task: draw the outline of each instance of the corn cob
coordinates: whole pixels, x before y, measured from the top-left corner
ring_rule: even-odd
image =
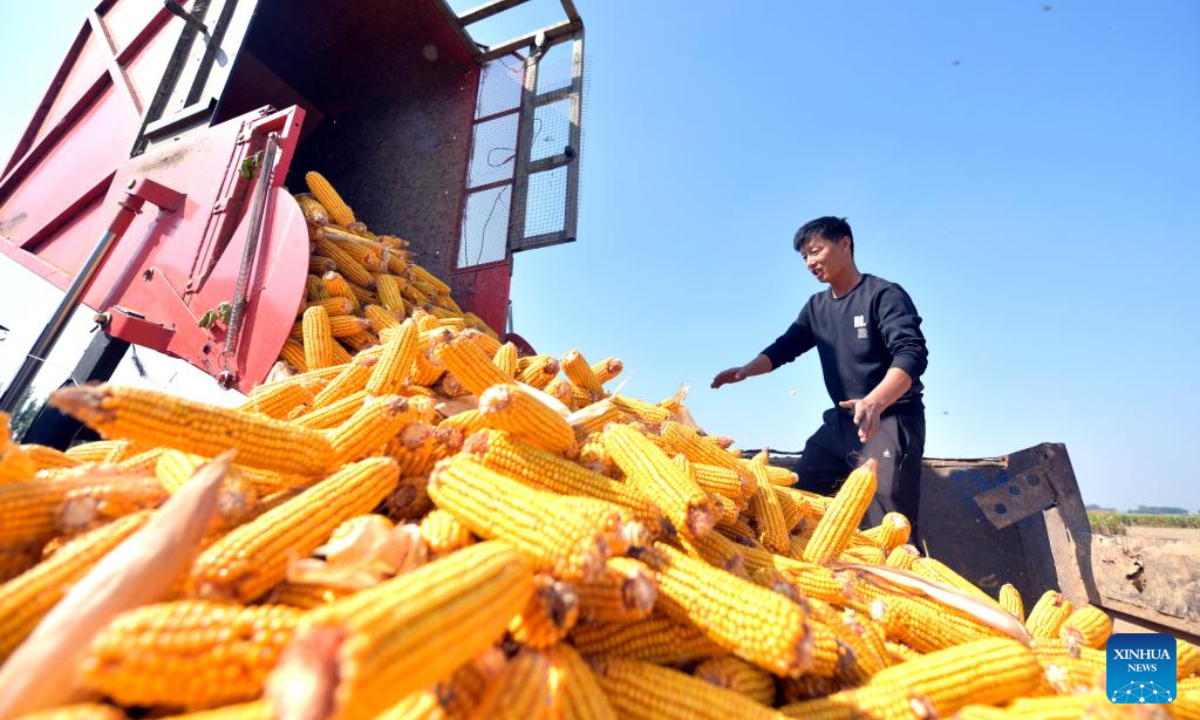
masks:
[[[575,649],[569,645],[560,643],[544,653],[552,665],[552,677],[557,677],[556,695],[561,708],[561,716],[563,720],[616,720],[616,715],[590,666]]]
[[[371,330],[374,334],[379,335],[386,330],[393,330],[399,328],[403,319],[403,314],[388,310],[378,305],[368,304],[363,309],[364,317],[368,320]]]
[[[74,704],[43,710],[20,716],[19,720],[125,720],[126,716],[120,709],[114,706],[95,702],[82,702]]]
[[[798,503],[789,495],[780,491],[779,487],[770,487],[771,491],[775,496],[780,506],[784,519],[785,524],[789,532],[795,531],[806,520],[805,511],[805,503]]]
[[[460,523],[449,512],[439,509],[431,512],[420,521],[420,536],[428,551],[436,556],[451,553],[474,543],[474,538],[469,530]]]
[[[56,407],[78,418],[105,435],[118,436],[213,458],[230,447],[238,450],[238,462],[253,467],[261,467],[285,473],[318,474],[330,468],[332,447],[323,436],[279,421],[173,397],[153,390],[106,385],[65,388],[55,392],[49,401]]]
[[[309,301],[318,301],[332,297],[326,288],[322,276],[310,274],[306,278],[306,299]]]
[[[40,541],[13,545],[0,546],[0,584],[7,582],[35,566],[42,557],[43,553],[43,545]]]
[[[713,502],[706,492],[700,488],[695,479],[683,471],[641,433],[627,426],[613,424],[603,434],[605,446],[634,487],[657,506],[676,529],[694,537],[702,536],[710,531],[715,523]]]
[[[894,512],[889,512],[884,516],[880,525],[865,531],[867,537],[881,546],[885,551],[889,552],[895,548],[907,543],[911,533],[911,525],[904,515]]]
[[[353,212],[329,182],[320,174],[314,171],[309,171],[305,177],[306,184],[313,196],[326,211],[331,221],[344,226],[356,222]]]
[[[580,619],[584,622],[616,623],[637,621],[648,617],[657,600],[658,594],[657,582],[653,573],[642,563],[632,558],[614,557],[607,562],[604,572],[591,581],[578,583],[575,588],[579,601]]]
[[[1200,671],[1200,647],[1181,639],[1177,640],[1176,656],[1177,670],[1177,678],[1182,679],[1188,677]]]
[[[789,531],[790,527],[785,517],[777,496],[766,472],[767,451],[763,450],[749,465],[756,478],[757,490],[750,499],[749,506],[756,519],[759,532],[758,539],[768,550],[785,555],[790,551]]]
[[[391,703],[444,677],[491,645],[500,635],[509,619],[523,607],[532,592],[530,568],[509,545],[497,541],[473,545],[411,572],[309,612],[308,620],[314,630],[329,628],[345,636],[338,651],[338,686],[333,698],[337,717],[343,720],[367,720],[385,709]]]
[[[538,389],[544,389],[557,375],[560,369],[560,365],[556,359],[548,355],[538,355],[527,358],[519,358],[516,379],[521,382],[532,386]]]
[[[37,444],[24,444],[20,446],[23,453],[32,460],[38,471],[58,469],[78,468],[82,463],[57,449]]]
[[[329,222],[329,217],[328,212],[322,204],[310,194],[300,193],[294,196],[302,211],[308,224],[322,225]]]
[[[616,377],[623,371],[623,363],[618,359],[612,357],[594,364],[591,369],[601,386]]]
[[[338,244],[327,238],[316,240],[316,246],[319,253],[333,261],[336,268],[327,270],[321,277],[327,278],[329,273],[335,273],[352,283],[364,288],[372,289],[376,288],[376,279],[358,258]],[[340,294],[330,290],[335,296]]]
[[[440,703],[437,695],[429,690],[421,690],[409,695],[375,717],[375,720],[445,720],[449,717]]]
[[[510,342],[503,344],[493,357],[493,364],[504,374],[508,377],[514,379],[517,377],[518,358],[518,349],[513,343]]]
[[[39,479],[26,481],[0,483],[0,545],[17,545],[35,542],[45,542],[57,534],[56,514],[69,489],[87,481],[48,481]]]
[[[998,602],[1003,609],[1023,623],[1025,622],[1025,616],[1023,604],[1021,596],[1016,587],[1008,583],[1001,586],[998,596]]]
[[[292,377],[255,388],[247,397],[247,402],[240,406],[239,410],[256,413],[276,419],[284,419],[288,413],[298,407],[311,405],[318,394],[329,383],[304,375],[297,375]]]
[[[328,316],[330,337],[344,341],[370,330],[370,323],[366,319],[345,315]],[[302,320],[294,325],[289,335],[289,339],[300,342],[304,342],[304,325]],[[323,306],[313,306],[314,308],[319,307],[328,314],[328,310]]]
[[[481,538],[505,540],[518,549],[529,561],[536,571],[548,571],[565,580],[589,579],[602,572],[609,553],[603,530],[554,495],[530,489],[471,460],[468,456],[460,455],[438,465],[430,479],[428,493],[439,508],[449,511],[465,526]],[[554,523],[544,522],[547,516],[556,518]]]
[[[110,478],[100,478],[95,481],[83,480],[69,483],[74,487],[67,488],[55,513],[55,522],[59,533],[70,536],[90,530],[118,518],[143,510],[156,508],[166,500],[168,494],[157,479],[152,476],[118,476]],[[53,483],[61,486],[67,483]]]
[[[766,567],[777,570],[807,596],[829,602],[842,604],[846,600],[844,583],[838,580],[830,569],[823,566],[796,560],[771,553],[765,550],[738,544],[716,533],[711,533],[699,539],[681,539],[681,543],[690,554],[714,566],[728,569],[733,565],[741,564],[750,574]]]
[[[572,383],[591,395],[594,400],[607,396],[600,381],[592,370],[591,366],[578,350],[570,350],[561,358],[560,365],[563,372]]]
[[[883,565],[886,559],[882,549],[871,546],[860,546],[849,548],[841,554],[837,560],[849,563]]]
[[[367,390],[361,390],[328,405],[297,416],[291,419],[291,424],[300,428],[318,430],[336,427],[347,421],[363,406],[367,399]],[[332,445],[329,452],[332,453]]]
[[[342,297],[331,297],[305,303],[298,314],[302,316],[304,311],[311,307],[319,306],[324,308],[330,317],[351,316],[355,310],[353,302],[346,298]]]
[[[564,458],[529,444],[500,431],[482,430],[472,435],[464,444],[464,450],[485,466],[535,489],[566,495],[580,495],[605,500],[628,510],[651,531],[659,530],[661,516],[651,504],[634,493],[625,485],[590,471]],[[468,413],[463,413],[445,422],[450,422]]]
[[[1030,611],[1025,625],[1034,639],[1047,639],[1057,637],[1060,628],[1073,611],[1073,604],[1063,595],[1055,591],[1046,591]]]
[[[437,685],[437,692],[442,706],[446,711],[448,717],[457,720],[468,718],[497,677],[503,672],[507,664],[505,653],[496,646],[484,651],[460,667],[448,678]]]
[[[326,297],[340,297],[348,300],[353,304],[355,316],[361,314],[361,303],[358,295],[354,292],[352,284],[348,282],[344,276],[337,272],[330,271],[320,277]]]
[[[766,706],[771,706],[774,702],[776,691],[774,678],[767,672],[733,656],[724,656],[707,660],[698,665],[694,671],[694,676],[717,687],[740,694]]]
[[[913,545],[901,545],[890,552],[885,562],[889,566],[904,570],[911,571],[915,563],[920,557],[919,551]]]
[[[813,535],[805,547],[803,559],[808,562],[823,564],[839,556],[845,549],[874,496],[877,482],[875,461],[868,460],[864,465],[852,472],[839,490],[832,504],[817,525]]]
[[[674,670],[634,660],[610,657],[597,662],[596,672],[601,686],[619,717],[637,720],[727,720],[732,717],[747,720],[771,720],[779,715],[750,698]]]
[[[192,569],[190,583],[193,593],[205,598],[234,598],[246,603],[261,596],[285,578],[289,554],[306,555],[321,544],[340,523],[349,518],[369,512],[396,488],[398,473],[395,461],[383,458],[374,458],[349,465],[279,506],[232,531],[207,549],[198,557]]]
[[[435,338],[435,349],[438,359],[471,394],[481,397],[485,390],[495,385],[511,384],[513,380],[496,366],[492,361],[479,347],[463,334],[456,335],[448,330],[443,330]]]
[[[578,411],[592,404],[598,400],[597,396],[564,378],[556,378],[547,388],[547,392],[557,397],[564,397],[564,403],[573,411]],[[554,389],[556,384],[562,384],[561,390]]]
[[[698,484],[705,490],[711,493],[719,494],[731,500],[741,509],[748,508],[748,499],[755,494],[759,485],[751,473],[742,473],[730,468],[700,463],[692,463]]]
[[[778,594],[750,582],[733,577],[661,543],[655,543],[654,551],[642,557],[657,573],[660,593],[658,604],[667,615],[679,621],[695,624],[715,641],[736,655],[778,675],[795,675],[811,667],[814,640],[805,614],[799,606]]]
[[[785,717],[819,720],[857,720],[861,718],[876,718],[890,720],[925,720],[938,717],[930,701],[909,688],[890,686],[882,687],[867,686],[848,690],[843,690],[818,698],[786,705],[779,709],[780,714]]]
[[[512,433],[515,437],[554,453],[565,453],[575,447],[575,433],[564,417],[520,386],[511,384],[502,384],[490,387],[480,396],[479,405],[482,420],[488,427]]]
[[[64,544],[48,559],[0,587],[0,665],[4,661],[73,584],[79,580],[105,555],[141,527],[150,516],[149,511],[127,516]]]
[[[662,422],[660,433],[669,451],[673,453],[683,453],[692,463],[714,465],[745,473],[745,468],[735,456],[707,442],[694,429],[673,421]]]
[[[0,412],[0,483],[25,480],[31,479],[39,468],[34,460],[13,440],[10,425],[10,415]]]
[[[997,704],[1025,695],[1037,686],[1043,671],[1032,651],[1017,641],[1004,638],[994,638],[975,641],[929,654],[879,671],[871,680],[871,685],[910,688],[929,699],[939,714],[948,715],[970,703]]]
[[[658,425],[665,422],[671,417],[671,413],[667,410],[641,400],[627,397],[614,393],[611,397],[614,404],[622,411],[637,419],[652,425]],[[688,455],[688,459],[694,463],[707,462],[707,460]]]
[[[333,449],[334,464],[341,465],[376,454],[413,419],[407,398],[394,396],[385,396],[367,400],[355,414],[336,428],[328,431],[328,437]]]
[[[1103,610],[1091,605],[1083,605],[1072,612],[1059,628],[1058,636],[1065,638],[1069,636],[1075,637],[1079,643],[1086,647],[1093,648],[1103,648],[1112,632],[1113,626],[1112,620]]]
[[[316,306],[305,310],[302,322],[302,338],[305,355],[305,366],[310,369],[318,369],[328,367],[334,364],[333,338],[328,313],[322,306]]]
[[[435,275],[423,267],[414,263],[410,267],[410,273],[415,280],[421,281],[427,283],[432,286],[437,293],[447,295],[451,294],[451,288],[444,282]]]
[[[86,687],[103,693],[124,705],[183,705],[197,709],[257,698],[266,677],[303,613],[284,606],[233,607],[202,601],[186,600],[147,606],[122,614],[94,640],[81,668]]]
[[[283,361],[294,368],[299,372],[303,373],[308,371],[309,369],[303,344],[289,339],[284,342],[280,357]]]
[[[383,307],[390,311],[406,314],[408,310],[402,295],[403,279],[391,274],[380,274],[375,276],[376,284],[376,289]]]
[[[927,653],[948,648],[981,639],[998,636],[999,632],[971,618],[961,615],[945,606],[922,598],[895,596],[884,599],[877,599],[871,602],[871,617],[886,627],[888,639],[901,642],[922,653]]]
[[[325,605],[351,593],[351,591],[328,585],[293,583],[285,581],[276,586],[265,599],[268,604],[287,606],[304,610],[308,610]]]
[[[324,257],[319,255],[312,255],[309,259],[309,266],[308,273],[314,275],[321,275],[326,272],[337,271],[337,265],[336,261],[328,257]],[[327,311],[332,309],[327,307]],[[320,303],[325,301],[316,301]]]
[[[615,623],[597,622],[580,623],[571,632],[571,644],[584,656],[621,656],[659,664],[681,664],[727,654],[726,650],[693,625],[678,622],[656,611],[642,620]]]
[[[566,636],[575,625],[579,617],[579,600],[572,585],[558,581],[547,575],[537,575],[534,579],[534,591],[526,605],[509,623],[508,630],[513,640],[526,647],[542,649],[550,647]]]
[[[368,356],[354,358],[352,362],[342,365],[340,371],[312,400],[310,404],[314,409],[328,406],[364,389],[378,361],[378,357]]]

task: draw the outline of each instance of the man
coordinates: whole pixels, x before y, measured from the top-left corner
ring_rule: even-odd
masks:
[[[794,246],[818,281],[828,284],[830,289],[812,295],[788,330],[748,364],[722,371],[713,379],[712,388],[770,372],[815,347],[819,353],[826,388],[835,406],[824,413],[822,426],[808,439],[795,469],[800,488],[832,496],[851,470],[870,457],[878,461],[878,490],[867,516],[870,524],[878,524],[885,512],[899,511],[909,518],[917,537],[920,469],[924,446],[925,422],[920,377],[927,367],[927,350],[916,308],[907,293],[898,285],[859,271],[854,260],[854,238],[845,218],[822,217],[806,223],[794,236]]]

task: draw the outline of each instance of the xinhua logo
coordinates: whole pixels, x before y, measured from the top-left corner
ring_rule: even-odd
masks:
[[[1126,633],[1111,635],[1107,643],[1106,689],[1108,697],[1113,703],[1128,704],[1161,704],[1174,702],[1176,694],[1176,640],[1168,634],[1137,634]]]

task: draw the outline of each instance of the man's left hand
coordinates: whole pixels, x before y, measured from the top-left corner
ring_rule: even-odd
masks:
[[[839,407],[854,411],[853,420],[858,429],[858,435],[861,442],[865,444],[871,439],[878,430],[880,425],[880,415],[883,408],[876,402],[869,398],[846,400],[839,403]]]

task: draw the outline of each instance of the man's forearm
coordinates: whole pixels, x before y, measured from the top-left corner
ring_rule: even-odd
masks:
[[[767,355],[761,353],[742,367],[743,375],[747,377],[768,373],[772,371],[773,367],[771,361]]]
[[[886,409],[906,393],[911,387],[913,383],[912,377],[905,371],[897,367],[890,367],[884,378],[868,395],[866,399],[871,400],[879,406],[881,411]]]

